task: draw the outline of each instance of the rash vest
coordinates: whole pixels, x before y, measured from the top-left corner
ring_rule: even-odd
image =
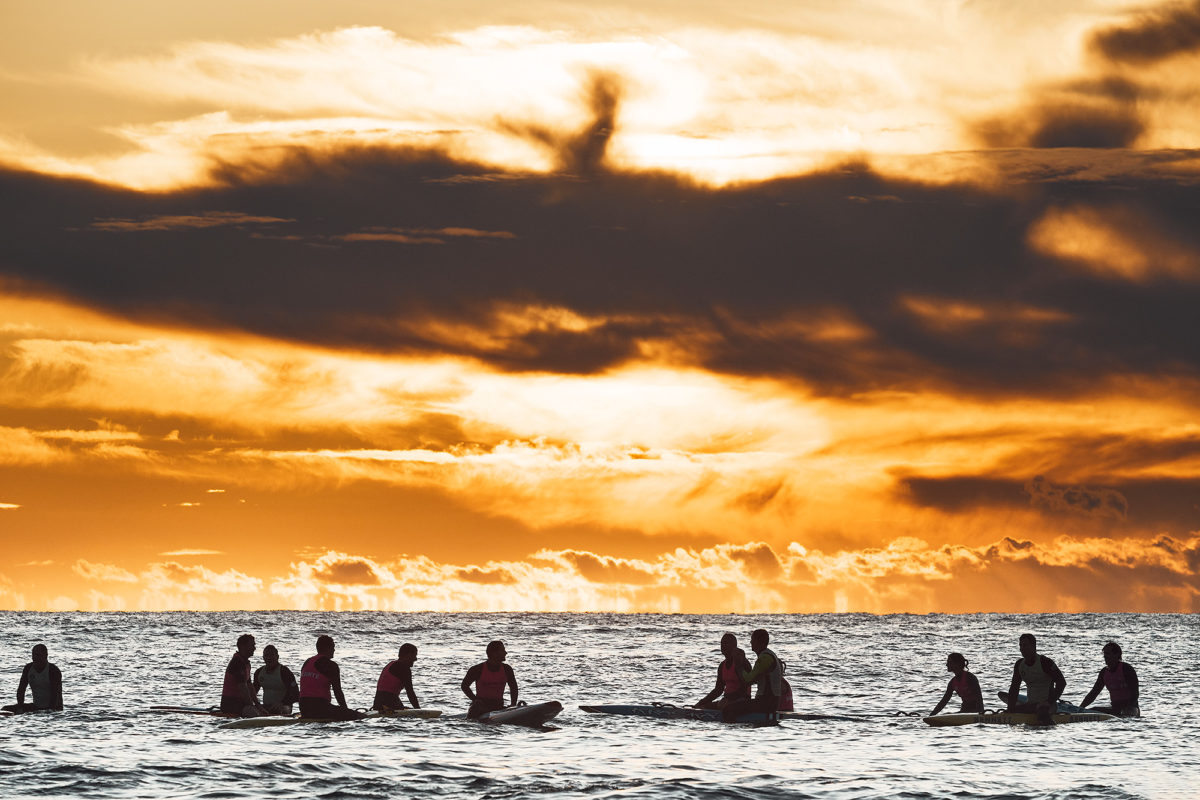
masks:
[[[764,697],[769,696],[780,697],[782,693],[782,684],[783,666],[778,656],[769,648],[764,648],[759,654],[760,659],[763,654],[769,654],[774,662],[772,668],[766,673],[759,677],[756,684],[757,688],[756,697]]]
[[[724,685],[724,695],[729,696],[743,694],[747,694],[747,687],[741,679],[738,668],[736,664],[727,660],[722,662],[719,668],[719,673]]]
[[[507,682],[507,672],[502,664],[499,670],[494,671],[490,670],[486,662],[481,666],[480,675],[476,682],[476,696],[482,699],[502,699]]]
[[[399,696],[400,691],[404,688],[402,680],[390,671],[396,660],[394,660],[384,667],[377,682],[377,691],[386,693]]]
[[[233,661],[241,662],[236,665],[238,669],[237,673],[232,672],[228,667],[225,673],[222,692],[222,696],[243,699],[244,695],[241,687],[250,681],[251,673],[251,666],[249,661],[239,653],[235,653],[230,666],[234,666]]]
[[[317,654],[306,660],[302,668],[299,684],[299,694],[301,698],[323,698],[327,700],[332,700],[331,685],[331,680],[317,669],[317,662],[321,659],[326,659],[330,657],[323,654]]]
[[[1112,705],[1117,708],[1133,704],[1133,691],[1127,680],[1126,671],[1127,665],[1122,661],[1115,670],[1111,670],[1106,666],[1101,671],[1104,683],[1109,692]]]
[[[267,705],[283,704],[288,688],[283,679],[283,668],[280,664],[273,672],[262,666],[256,673],[255,677],[258,683],[262,688],[262,704]]]
[[[1018,663],[1018,670],[1027,687],[1027,695],[1029,702],[1043,702],[1049,699],[1052,682],[1051,675],[1043,668],[1043,657],[1039,653],[1031,666],[1023,657]]]

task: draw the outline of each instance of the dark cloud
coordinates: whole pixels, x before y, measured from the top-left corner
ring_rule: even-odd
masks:
[[[1012,113],[982,121],[976,131],[989,147],[1071,148],[1121,148],[1131,146],[1146,129],[1136,102],[1144,90],[1137,84],[1125,78],[1107,77],[1099,79],[1075,81],[1039,90],[1026,106]]]
[[[648,584],[656,580],[655,574],[623,559],[606,556],[599,556],[585,551],[567,550],[556,554],[572,565],[585,579],[597,583]]]
[[[730,552],[731,558],[744,564],[752,578],[771,580],[779,577],[783,572],[781,563],[771,547],[763,543],[754,543],[749,545],[732,548]]]
[[[1107,488],[1091,488],[1083,486],[1066,486],[1054,485],[1040,475],[1024,485],[1025,492],[1029,495],[1031,504],[1036,507],[1054,511],[1065,511],[1087,515],[1120,519],[1124,519],[1128,510],[1128,501],[1121,493]]]
[[[1111,61],[1141,64],[1150,63],[1181,54],[1200,50],[1200,0],[1188,3],[1174,2],[1141,13],[1131,23],[1107,28],[1094,33],[1089,42],[1089,50]]]
[[[455,573],[456,578],[469,582],[490,585],[507,585],[516,583],[516,579],[509,571],[502,569],[481,569],[477,567],[459,568]]]
[[[354,557],[348,557],[342,560],[330,563],[315,572],[315,577],[326,583],[350,586],[356,585],[365,586],[378,586],[381,582],[372,562],[368,560]]]
[[[507,176],[430,149],[349,149],[322,154],[297,149],[281,164],[218,164],[212,188],[149,194],[13,171],[0,172],[0,277],[145,319],[247,331],[322,345],[407,354],[451,354],[481,359],[501,369],[589,373],[613,367],[649,351],[734,374],[798,377],[827,394],[931,386],[983,393],[1073,393],[1118,373],[1197,377],[1200,355],[1194,322],[1200,284],[1130,284],[1061,264],[1031,248],[1029,230],[1054,207],[1126,205],[1200,255],[1200,190],[1174,178],[1132,177],[1092,180],[1049,174],[995,190],[888,179],[854,163],[816,174],[711,189],[672,174],[615,172],[603,157],[620,90],[601,81],[592,86],[596,119],[567,143],[563,172]],[[1044,309],[1059,315],[1053,324],[988,313],[952,330],[912,311],[911,300]],[[524,306],[569,309],[581,323],[509,324],[504,320]],[[438,244],[352,239],[363,232],[438,240]],[[1075,87],[1081,98],[1124,91],[1116,84]],[[165,226],[155,220],[242,220],[239,224]],[[824,321],[844,319],[855,335],[829,335]],[[107,219],[131,222],[123,232],[95,228]]]

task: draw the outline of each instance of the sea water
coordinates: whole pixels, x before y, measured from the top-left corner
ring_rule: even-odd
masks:
[[[66,712],[0,718],[0,796],[107,798],[314,798],[452,797],[827,798],[1200,798],[1200,640],[1196,615],[822,615],[404,614],[368,612],[88,613],[0,612],[0,688],[11,698],[33,643],[45,642],[63,674]],[[206,706],[218,703],[224,668],[241,633],[255,634],[259,648],[275,643],[285,664],[298,673],[320,633],[334,636],[349,705],[369,706],[379,672],[406,640],[420,647],[413,678],[422,706],[460,715],[468,705],[459,685],[468,667],[483,660],[486,642],[503,638],[520,686],[520,698],[532,703],[558,699],[565,707],[548,730],[485,725],[460,719],[384,719],[249,730],[220,730],[220,718],[148,713],[151,704]],[[1141,678],[1143,719],[1040,728],[987,725],[935,728],[895,711],[929,713],[947,686],[946,653],[963,652],[980,681],[990,708],[1000,706],[994,692],[1008,688],[1020,633],[1036,633],[1040,651],[1056,660],[1069,681],[1064,698],[1077,703],[1095,682],[1106,640],[1118,641]],[[765,727],[594,715],[578,710],[581,703],[697,702],[715,683],[720,635],[733,631],[749,652],[749,632],[767,628],[795,692],[796,711],[864,715],[861,721],[789,721]]]

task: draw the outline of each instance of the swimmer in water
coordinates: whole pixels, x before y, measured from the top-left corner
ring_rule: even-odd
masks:
[[[405,707],[399,695],[401,690],[405,691],[412,708],[419,710],[420,706],[413,686],[412,667],[417,659],[418,649],[414,644],[405,643],[399,649],[397,658],[384,667],[378,680],[376,693],[372,709],[383,711],[405,709]]]
[[[306,660],[302,668],[299,685],[299,707],[301,718],[335,720],[360,720],[365,714],[347,707],[341,684],[339,666],[333,659],[335,644],[333,638],[327,635],[320,635],[316,643],[317,653]],[[332,703],[332,696],[338,700],[337,706]]]
[[[45,645],[39,643],[32,648],[32,661],[26,664],[20,677],[16,696],[17,704],[4,706],[2,710],[14,713],[21,713],[37,711],[59,711],[63,710],[62,687],[62,675],[58,667],[48,661],[48,651]],[[25,702],[27,688],[32,693],[32,702]]]
[[[724,659],[717,667],[716,680],[713,690],[695,705],[696,708],[704,708],[721,709],[731,702],[750,698],[751,685],[742,681],[741,674],[751,672],[751,667],[743,649],[738,646],[736,635],[727,632],[721,639],[720,646]]]
[[[1015,662],[1008,697],[1008,712],[1013,713],[1035,713],[1040,724],[1052,724],[1051,714],[1057,709],[1057,702],[1065,689],[1066,681],[1060,669],[1049,657],[1037,653],[1035,636],[1029,632],[1021,635],[1019,642],[1022,657]],[[1027,702],[1020,703],[1017,696],[1022,681],[1027,686]]]
[[[1127,717],[1140,717],[1139,699],[1140,689],[1137,674],[1133,667],[1122,660],[1122,649],[1117,643],[1109,641],[1102,649],[1105,667],[1100,670],[1096,682],[1079,706],[1086,708],[1095,700],[1103,688],[1107,688],[1110,696],[1110,705],[1095,707],[1093,711]]]
[[[486,649],[487,661],[469,668],[461,684],[461,689],[471,701],[468,713],[468,719],[476,719],[486,713],[504,708],[504,690],[506,686],[509,690],[511,705],[516,705],[518,696],[518,687],[512,667],[505,663],[507,652],[502,641],[496,640],[489,643]]]

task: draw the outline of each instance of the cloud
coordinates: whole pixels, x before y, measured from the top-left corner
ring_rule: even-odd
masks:
[[[96,220],[88,226],[91,230],[122,232],[167,231],[230,226],[265,225],[296,222],[295,220],[266,216],[258,216],[226,211],[208,211],[190,215],[162,215],[138,220],[110,218]]]
[[[84,559],[78,559],[71,569],[78,575],[86,580],[107,581],[126,583],[137,583],[140,579],[131,572],[116,565],[90,562]]]
[[[1132,21],[1096,31],[1088,42],[1091,51],[1111,61],[1137,64],[1145,64],[1200,50],[1200,2],[1171,2],[1141,11]]]
[[[21,508],[20,504],[6,503],[0,503],[0,510],[15,510]]]
[[[140,579],[150,592],[173,595],[250,594],[260,591],[263,585],[262,579],[250,576],[234,569],[217,572],[202,566],[187,566],[171,561],[152,564],[140,574]]]
[[[1105,77],[1094,80],[1071,81],[1035,91],[1033,99],[1024,108],[978,123],[977,132],[988,146],[1003,148],[1023,147],[1044,148],[1121,148],[1133,146],[1148,128],[1138,109],[1143,87],[1129,80],[1116,77]]]
[[[1024,488],[1034,506],[1057,511],[1066,511],[1088,515],[1107,516],[1124,519],[1128,511],[1128,501],[1120,492],[1102,488],[1095,489],[1075,486],[1057,486],[1050,483],[1041,475],[1026,484]]]

